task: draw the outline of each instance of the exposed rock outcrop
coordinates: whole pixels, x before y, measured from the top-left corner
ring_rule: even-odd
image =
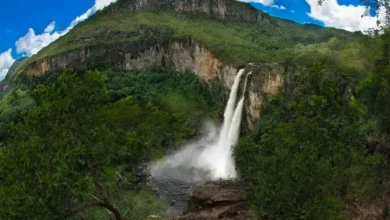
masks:
[[[390,183],[385,183],[383,190],[380,195],[373,197],[375,198],[370,198],[348,197],[347,200],[347,207],[346,212],[348,219],[355,220],[390,220],[390,200],[389,195]]]
[[[62,69],[68,67],[76,69],[114,67],[127,70],[140,69],[151,67],[169,67],[175,70],[182,72],[190,71],[195,73],[203,80],[207,82],[218,80],[226,88],[230,89],[238,70],[238,66],[226,65],[211,51],[196,42],[189,40],[183,41],[178,40],[163,44],[156,44],[147,48],[147,43],[138,45],[122,43],[123,44],[114,44],[109,47],[105,46],[93,46],[71,51],[54,56],[41,59],[29,65],[25,70],[25,74],[30,77],[43,77],[49,71]],[[248,89],[249,98],[246,103],[246,110],[248,125],[248,129],[253,129],[260,116],[261,108],[264,96],[270,94],[276,94],[282,85],[282,75],[284,71],[281,65],[275,64],[248,64],[248,71],[253,71],[253,76]],[[225,95],[228,96],[228,90]]]
[[[78,45],[89,45],[55,55],[42,58],[27,65],[23,70],[23,76],[32,77],[43,77],[50,71],[60,70],[64,68],[83,69],[98,68],[96,69],[116,68],[126,70],[141,69],[149,67],[168,67],[181,72],[191,71],[195,73],[203,80],[207,82],[218,80],[225,88],[230,89],[239,66],[227,65],[212,52],[199,43],[189,39],[176,39],[169,28],[140,25],[137,29],[131,32],[115,31],[102,27],[97,28],[91,37],[78,39],[70,43]],[[248,4],[231,0],[120,0],[106,8],[103,13],[132,13],[147,10],[171,10],[188,14],[202,14],[217,19],[239,20],[249,22],[268,22],[272,19],[265,13],[258,11]],[[260,116],[261,107],[264,95],[269,94],[274,94],[282,84],[281,81],[283,70],[280,66],[274,64],[270,65],[261,64],[253,67],[256,71],[249,87],[249,98],[246,104],[246,112],[249,129],[253,129]],[[118,38],[123,39],[138,39],[133,41],[119,41],[109,44],[90,44],[98,41],[110,42],[112,38]],[[228,90],[225,95],[228,96]]]
[[[278,93],[280,88],[283,86],[283,76],[284,70],[282,66],[278,64],[249,64],[247,68],[249,72],[252,71],[252,77],[250,83],[248,87],[248,98],[245,105],[246,105],[247,122],[249,130],[253,130],[255,128],[261,113],[262,107],[263,102],[266,95],[274,95]]]
[[[200,14],[219,19],[229,19],[250,22],[257,22],[262,21],[269,22],[271,18],[268,14],[261,12],[250,5],[232,0],[121,0],[106,9],[108,10],[106,11],[113,12],[124,10],[131,12],[136,12],[142,10],[171,10],[188,14]]]
[[[196,186],[193,190],[191,194],[188,211],[184,215],[173,218],[176,220],[211,220],[215,219],[244,220],[253,219],[249,204],[247,203],[244,188],[245,187],[243,183],[234,181],[220,181],[218,182],[210,182]]]

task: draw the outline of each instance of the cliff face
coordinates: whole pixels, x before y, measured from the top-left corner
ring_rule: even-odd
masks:
[[[123,10],[134,12],[142,10],[160,10],[165,9],[172,10],[189,14],[195,14],[200,13],[207,16],[214,18],[221,19],[230,19],[251,22],[257,22],[261,20],[269,21],[270,16],[255,9],[250,5],[239,2],[232,0],[120,0],[115,4],[109,7],[106,11],[113,12],[117,12]]]
[[[23,71],[24,75],[28,77],[44,77],[48,72],[65,68],[82,69],[100,69],[115,68],[127,70],[140,69],[151,67],[168,67],[181,72],[191,71],[195,73],[203,80],[207,82],[218,80],[226,89],[226,97],[239,68],[235,66],[224,64],[214,53],[193,40],[174,38],[170,31],[160,27],[146,26],[140,25],[132,36],[138,39],[134,41],[119,42],[108,44],[97,44],[83,47],[40,59],[29,64]],[[250,22],[269,21],[270,17],[266,14],[261,12],[246,4],[232,0],[120,0],[100,13],[133,13],[139,11],[151,10],[155,11],[162,10],[173,10],[177,12],[189,14],[200,14],[217,19],[236,20]],[[260,116],[263,97],[268,94],[275,94],[282,85],[281,75],[284,71],[279,65],[273,64],[249,65],[254,75],[250,84],[246,106],[247,119],[249,129],[253,129]],[[102,36],[108,39],[124,33],[118,33],[106,30],[107,34]],[[93,38],[81,38],[78,40],[98,41],[97,37]],[[96,32],[103,31],[97,28]],[[76,44],[84,42],[72,42]]]
[[[247,96],[246,109],[248,128],[252,131],[255,127],[257,122],[260,117],[263,102],[266,95],[275,95],[279,92],[279,88],[283,87],[283,79],[282,75],[284,72],[283,66],[276,64],[250,64],[247,69],[253,72],[252,78],[248,87],[248,92]]]
[[[77,69],[114,67],[126,70],[141,69],[149,67],[169,67],[177,71],[184,72],[189,71],[194,73],[207,82],[218,80],[226,89],[226,96],[228,96],[228,91],[231,87],[238,70],[238,67],[226,65],[214,55],[214,53],[196,42],[188,40],[183,42],[178,40],[162,45],[158,44],[147,48],[137,47],[137,49],[125,43],[121,44],[114,44],[109,47],[105,46],[100,46],[86,47],[80,50],[75,50],[51,57],[44,58],[29,65],[25,70],[25,74],[30,77],[44,77],[48,71],[59,70],[67,67]],[[282,85],[282,77],[283,69],[280,65],[274,64],[249,64],[247,70],[253,72],[253,76],[248,88],[248,97],[246,107],[248,125],[249,129],[253,129],[258,121],[264,96],[268,94],[275,94]]]

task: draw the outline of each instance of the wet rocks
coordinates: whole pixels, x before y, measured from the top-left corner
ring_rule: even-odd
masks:
[[[214,219],[245,220],[253,219],[251,210],[246,198],[244,190],[245,186],[242,182],[234,181],[219,181],[215,182],[209,182],[195,186],[191,193],[188,209],[183,215],[173,218],[176,220],[210,220]]]

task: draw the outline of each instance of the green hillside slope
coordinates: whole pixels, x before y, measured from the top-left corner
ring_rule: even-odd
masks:
[[[149,162],[157,160],[200,137],[207,135],[202,127],[204,120],[211,120],[217,125],[223,122],[223,112],[231,86],[239,68],[246,67],[245,74],[252,72],[247,84],[241,83],[238,96],[245,97],[239,142],[234,148],[235,167],[246,191],[245,195],[239,195],[239,202],[250,208],[255,219],[297,219],[307,220],[360,219],[367,214],[367,207],[375,207],[375,212],[369,214],[382,219],[390,216],[388,208],[390,144],[390,32],[372,37],[331,28],[300,24],[272,17],[246,4],[232,0],[119,0],[82,23],[32,57],[15,62],[4,82],[0,83],[0,219],[93,219],[102,220],[114,218],[136,220],[165,219],[167,204],[176,202],[162,199],[146,185],[149,176],[144,165]],[[240,210],[234,205],[222,200],[221,205],[229,208],[220,219],[233,219]],[[153,65],[154,53],[160,56],[159,65]],[[169,48],[176,43],[180,48],[176,50]],[[212,219],[200,215],[198,219]]]
[[[231,63],[262,62],[270,62],[275,61],[275,54],[300,44],[304,45],[325,42],[334,37],[350,42],[364,37],[360,33],[355,34],[341,30],[320,27],[314,28],[310,25],[303,25],[269,16],[264,14],[262,20],[254,22],[243,19],[217,19],[206,16],[202,13],[181,13],[168,9],[146,9],[134,12],[127,8],[118,6],[130,4],[127,0],[122,0],[98,13],[86,21],[78,25],[69,33],[48,46],[37,54],[22,63],[17,70],[18,74],[28,65],[42,58],[89,46],[100,46],[118,43],[127,43],[146,47],[158,43],[164,43],[176,39],[192,39],[214,52],[220,58],[226,62]],[[234,2],[242,7],[236,10],[244,10],[240,13],[252,12],[256,10],[247,4]]]

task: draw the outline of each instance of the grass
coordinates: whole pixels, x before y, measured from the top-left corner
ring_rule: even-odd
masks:
[[[340,38],[349,39],[355,39],[355,36],[348,32],[335,29],[323,28],[319,28],[315,29],[294,23],[274,18],[278,22],[271,22],[249,23],[227,20],[218,20],[195,15],[185,15],[169,11],[145,11],[136,13],[124,12],[108,13],[104,11],[97,14],[86,21],[78,25],[70,32],[19,65],[16,71],[18,74],[27,66],[33,62],[46,57],[51,56],[75,49],[96,45],[104,45],[121,42],[128,42],[137,43],[137,41],[150,37],[163,38],[161,41],[176,39],[190,38],[202,44],[207,48],[211,49],[221,59],[228,63],[244,63],[254,61],[270,62],[274,60],[276,52],[284,49],[293,47],[299,43],[304,45],[324,42],[335,36]],[[147,26],[153,28],[152,33],[140,33],[138,30],[141,25]]]

